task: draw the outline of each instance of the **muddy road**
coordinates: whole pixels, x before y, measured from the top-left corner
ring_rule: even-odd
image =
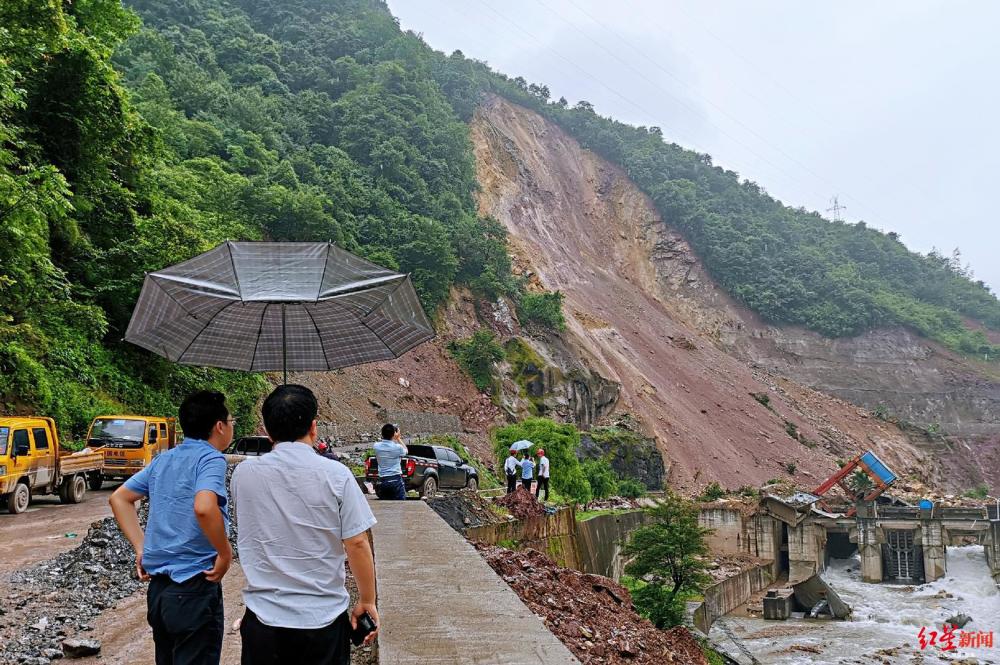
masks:
[[[94,623],[94,629],[90,636],[103,642],[101,656],[78,660],[82,663],[100,663],[106,665],[146,665],[154,662],[154,649],[151,630],[146,621],[146,609],[145,586],[138,591],[123,599],[102,614]],[[243,604],[241,590],[245,580],[239,564],[234,563],[223,581],[223,587],[226,627],[220,665],[238,665],[241,657],[241,643],[239,633],[232,629],[234,621],[243,615],[245,608]]]
[[[42,496],[34,498],[27,512],[20,515],[11,515],[5,509],[0,514],[0,581],[14,571],[38,563],[77,546],[85,535],[91,523],[112,515],[108,500],[116,484],[96,492],[88,490],[83,501],[78,504],[61,504],[57,496]],[[74,538],[66,534],[76,534]]]
[[[108,500],[116,485],[94,492],[89,489],[83,502],[75,505],[62,505],[57,497],[42,496],[34,499],[28,511],[20,515],[11,515],[5,511],[0,512],[0,584],[16,571],[34,566],[79,546],[86,535],[91,524],[112,515]],[[145,585],[140,589],[103,611],[93,623],[93,631],[76,636],[97,639],[102,643],[101,656],[81,661],[119,665],[146,664],[154,661],[151,631],[146,621]],[[227,631],[224,639],[222,665],[236,665],[240,659],[240,636],[231,630],[232,623],[245,612],[240,591],[245,581],[239,565],[234,563],[223,583]]]

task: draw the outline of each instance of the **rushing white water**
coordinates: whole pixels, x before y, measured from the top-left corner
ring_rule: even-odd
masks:
[[[766,621],[762,619],[726,618],[725,622],[761,662],[800,665],[899,663],[935,665],[973,657],[980,663],[1000,663],[1000,594],[990,575],[982,546],[948,547],[947,554],[947,575],[932,583],[913,587],[862,583],[859,559],[834,560],[822,576],[853,609],[851,621],[809,620]],[[946,620],[961,612],[974,620],[963,628],[965,632],[996,631],[993,647],[962,648],[944,653],[932,645],[921,651],[918,636],[921,627],[940,632]],[[717,625],[712,631],[712,638],[729,648],[733,643]],[[959,641],[957,629],[955,647]]]

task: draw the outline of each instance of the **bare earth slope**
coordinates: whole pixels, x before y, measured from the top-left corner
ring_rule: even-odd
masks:
[[[835,471],[835,460],[868,448],[876,449],[899,471],[917,467],[917,453],[902,434],[846,402],[754,370],[722,349],[720,330],[741,325],[736,308],[705,277],[689,249],[665,228],[648,200],[619,169],[582,148],[563,131],[536,114],[494,96],[479,109],[471,127],[480,183],[480,213],[492,215],[506,226],[519,261],[528,262],[546,288],[564,292],[568,324],[564,337],[583,365],[622,386],[620,408],[636,414],[658,441],[668,461],[670,483],[684,490],[698,490],[713,479],[730,488],[756,484],[791,473],[806,487]],[[770,408],[763,406],[752,394],[767,395]]]

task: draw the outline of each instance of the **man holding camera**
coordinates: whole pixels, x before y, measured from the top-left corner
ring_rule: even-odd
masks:
[[[351,632],[369,617],[374,623],[364,641],[371,644],[379,632],[373,555],[366,532],[376,521],[351,471],[339,462],[317,456],[313,449],[317,434],[317,400],[309,389],[295,384],[277,387],[265,401],[262,409],[265,428],[275,445],[271,453],[241,462],[234,472],[230,488],[238,522],[238,553],[248,583],[243,593],[247,610],[240,626],[243,665],[349,665]],[[359,593],[359,601],[349,613],[350,597],[345,586],[345,561],[349,562]]]

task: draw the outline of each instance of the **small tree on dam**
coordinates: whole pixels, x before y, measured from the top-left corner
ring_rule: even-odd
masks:
[[[625,569],[626,574],[640,581],[633,594],[633,599],[639,611],[661,629],[682,624],[684,619],[685,598],[700,593],[712,579],[706,574],[708,548],[704,537],[711,531],[698,525],[698,505],[667,489],[664,499],[647,511],[653,522],[634,531],[623,552],[629,561]]]

